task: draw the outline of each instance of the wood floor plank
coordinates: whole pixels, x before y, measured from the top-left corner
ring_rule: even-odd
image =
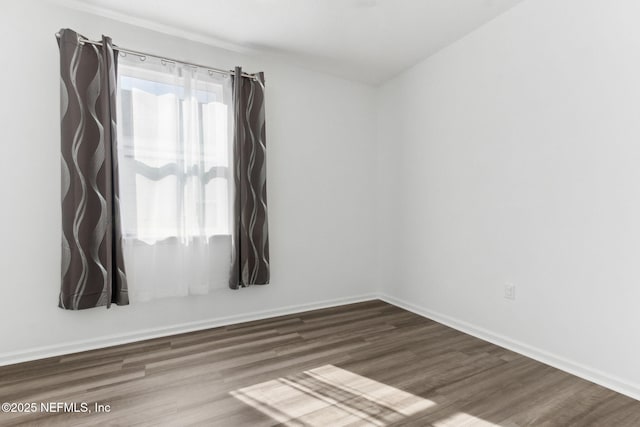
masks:
[[[76,413],[70,412],[0,413],[0,425],[69,426],[101,425],[128,426],[325,426],[492,426],[511,427],[534,426],[596,426],[611,427],[640,426],[640,402],[510,351],[478,339],[383,302],[376,300],[149,340],[9,366],[0,367],[0,401],[21,403],[86,402],[92,409],[96,403],[112,405],[109,413]],[[242,394],[255,389],[259,397]]]

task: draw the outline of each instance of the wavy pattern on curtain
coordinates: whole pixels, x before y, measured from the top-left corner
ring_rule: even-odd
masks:
[[[119,210],[117,157],[115,139],[117,134],[116,129],[115,95],[116,87],[116,60],[110,38],[102,36],[103,47],[82,43],[78,34],[72,30],[62,29],[59,37],[61,85],[61,150],[62,186],[62,279],[59,303],[60,308],[75,310],[115,304],[128,304],[127,284],[123,260]]]
[[[254,79],[243,77],[241,68],[236,66],[233,79],[234,135],[234,171],[235,193],[233,209],[234,225],[232,235],[232,266],[229,284],[232,289],[261,284],[268,284],[270,279],[268,219],[267,214],[265,115],[265,85],[263,73],[257,73]]]

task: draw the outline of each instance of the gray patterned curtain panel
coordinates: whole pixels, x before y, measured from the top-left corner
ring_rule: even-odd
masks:
[[[234,224],[232,234],[232,267],[229,285],[232,289],[261,284],[268,284],[270,279],[266,181],[266,143],[265,138],[264,77],[263,73],[256,74],[256,79],[243,77],[241,67],[236,67],[233,82],[234,137],[233,166],[234,170],[235,192],[233,208]]]
[[[118,183],[116,141],[116,59],[110,38],[102,36],[103,47],[80,42],[82,37],[72,30],[62,29],[59,35],[61,86],[61,154],[62,176],[62,278],[59,306],[65,309],[76,310],[102,306],[109,307],[112,302],[121,305],[128,304],[127,284],[123,260],[118,197]]]

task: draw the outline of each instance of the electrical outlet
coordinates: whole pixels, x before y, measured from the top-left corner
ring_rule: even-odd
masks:
[[[516,287],[514,284],[510,283],[506,283],[504,287],[504,297],[505,299],[514,300],[516,299]]]

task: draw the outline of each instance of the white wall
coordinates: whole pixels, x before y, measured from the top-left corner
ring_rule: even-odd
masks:
[[[371,167],[375,162],[375,130],[371,128],[375,113],[375,93],[373,88],[258,57],[250,57],[157,33],[37,1],[3,1],[0,22],[3,33],[0,44],[5,60],[0,72],[2,136],[0,147],[0,233],[2,240],[0,247],[0,364],[13,361],[83,348],[124,339],[134,339],[188,328],[209,326],[233,316],[235,320],[260,312],[264,314],[297,310],[306,305],[319,306],[328,301],[356,299],[370,292],[375,277],[370,267],[375,261],[374,210],[374,186]],[[272,284],[238,291],[223,290],[208,296],[154,301],[131,306],[73,312],[57,309],[60,269],[59,80],[58,50],[53,33],[66,26],[94,39],[103,33],[111,36],[117,45],[225,68],[241,65],[248,71],[264,70],[267,79],[268,187],[271,238]]]
[[[529,0],[389,82],[377,91],[368,87],[262,58],[241,55],[32,0],[4,2],[0,23],[5,35],[0,42],[5,62],[0,72],[2,132],[0,147],[0,272],[0,364],[87,347],[241,319],[256,313],[270,314],[352,299],[380,290],[395,302],[640,397],[640,310],[640,166],[640,30],[635,23],[640,7],[634,0]],[[267,76],[268,162],[272,266],[272,285],[236,291],[224,290],[209,296],[163,300],[125,307],[69,312],[57,309],[60,221],[59,196],[58,52],[53,34],[61,27],[70,27],[94,39],[104,32],[120,45],[221,67],[244,66],[248,71],[264,70]],[[501,297],[506,280],[517,284],[517,300],[508,301]]]
[[[528,0],[384,85],[379,93],[380,170],[387,171],[380,218],[383,234],[378,261],[387,261],[380,269],[385,285],[383,291],[397,302],[632,394],[640,396],[640,113],[640,3],[635,0]],[[514,302],[503,299],[503,285],[508,281],[517,285],[517,297]]]

